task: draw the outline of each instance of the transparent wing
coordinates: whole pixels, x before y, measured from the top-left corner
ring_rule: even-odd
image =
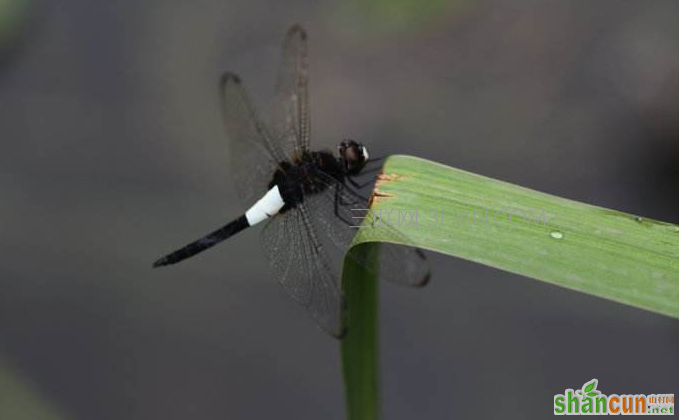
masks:
[[[383,279],[396,284],[419,287],[425,285],[429,279],[429,267],[422,251],[414,246],[406,236],[398,230],[399,223],[414,223],[413,216],[414,209],[409,213],[405,208],[399,215],[391,215],[389,224],[374,218],[385,218],[385,216],[367,212],[368,204],[366,199],[362,197],[350,187],[338,182],[327,174],[321,173],[317,175],[323,179],[328,188],[328,192],[305,198],[315,223],[320,226],[318,230],[328,237],[329,241],[343,253],[347,250],[357,231],[358,227],[365,217],[374,222],[374,227],[364,227],[360,229],[367,229],[367,234],[374,234],[380,238],[378,273],[379,278]],[[371,271],[371,265],[364,261],[357,262]],[[385,238],[396,243],[382,242]]]
[[[308,61],[306,40],[307,36],[305,31],[300,25],[294,25],[288,31],[284,40],[282,61],[278,77],[275,96],[271,110],[271,126],[274,137],[280,141],[281,149],[290,160],[304,152],[309,150],[310,123],[309,116],[308,85]]]
[[[283,214],[278,214],[269,221],[262,232],[262,241],[265,255],[269,260],[276,276],[291,296],[309,312],[321,328],[335,337],[340,338],[344,333],[344,324],[341,320],[343,302],[338,281],[332,264],[325,252],[323,244],[319,241],[307,208],[303,204]]]
[[[220,83],[220,92],[223,118],[229,144],[230,173],[238,194],[244,205],[250,205],[267,191],[267,187],[279,162],[283,160],[283,153],[272,139],[266,128],[259,120],[251,104],[239,77],[231,73],[225,73],[222,77]]]

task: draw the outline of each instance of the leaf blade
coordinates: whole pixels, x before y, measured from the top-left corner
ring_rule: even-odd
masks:
[[[378,182],[371,210],[417,208],[424,218],[436,213],[439,220],[427,219],[414,226],[404,226],[402,232],[419,247],[455,256],[564,287],[673,317],[679,319],[679,226],[565,199],[425,160],[407,156],[391,156],[385,163],[384,174]],[[363,235],[360,230],[356,242],[379,240],[379,234]],[[463,217],[461,223],[456,224],[460,210],[465,210],[477,223],[468,223]],[[526,217],[524,226],[514,226],[522,220],[518,211],[512,217],[508,210],[522,210]]]

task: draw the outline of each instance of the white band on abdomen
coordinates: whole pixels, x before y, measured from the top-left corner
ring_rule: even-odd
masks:
[[[278,213],[279,211],[285,204],[281,196],[277,185],[272,188],[259,200],[245,213],[245,215],[249,225],[252,226]]]

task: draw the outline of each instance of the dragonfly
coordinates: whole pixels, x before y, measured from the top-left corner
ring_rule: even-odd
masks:
[[[319,327],[336,338],[342,338],[347,332],[344,315],[348,305],[342,294],[337,270],[357,230],[357,220],[367,218],[369,199],[361,190],[367,185],[359,177],[373,173],[381,168],[366,168],[381,160],[370,158],[366,147],[353,139],[345,139],[340,142],[336,157],[331,150],[314,151],[310,147],[310,127],[308,82],[309,74],[306,31],[298,24],[288,30],[283,43],[283,56],[269,119],[266,125],[255,111],[239,76],[228,71],[220,79],[221,107],[229,144],[230,174],[239,197],[248,210],[243,214],[215,231],[157,260],[152,266],[158,267],[176,264],[208,249],[248,228],[266,222],[260,236],[264,252],[273,270],[274,275],[294,299],[309,312]],[[379,247],[379,263],[371,264],[360,257],[361,253],[349,253],[362,266],[379,273],[380,277],[401,285],[422,286],[428,281],[429,271],[424,254],[416,247],[381,243]],[[380,223],[381,237],[406,245],[412,244],[396,227],[386,223]]]

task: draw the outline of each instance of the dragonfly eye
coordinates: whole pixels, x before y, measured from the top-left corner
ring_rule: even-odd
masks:
[[[366,148],[361,144],[353,140],[348,139],[341,142],[339,149],[340,158],[348,175],[356,175],[361,172],[361,171],[365,165],[368,158],[368,153]]]

